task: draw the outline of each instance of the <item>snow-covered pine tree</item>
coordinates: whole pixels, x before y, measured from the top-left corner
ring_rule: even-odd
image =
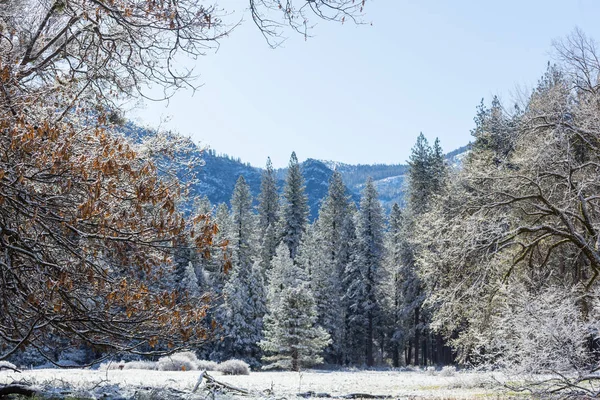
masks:
[[[297,286],[302,282],[308,282],[309,279],[306,271],[293,261],[289,255],[289,250],[285,244],[286,243],[280,243],[276,250],[276,254],[272,261],[272,268],[268,278],[267,287],[267,304],[269,305],[278,302],[281,291],[286,287]]]
[[[379,201],[377,191],[372,180],[369,177],[363,191],[358,215],[357,234],[357,246],[356,263],[351,270],[353,278],[348,288],[347,298],[350,302],[349,307],[351,313],[350,318],[351,322],[357,325],[354,334],[364,331],[363,339],[365,352],[364,354],[366,365],[374,366],[374,342],[381,311],[380,288],[383,272],[381,268],[383,253],[384,216],[382,207]]]
[[[210,359],[220,360],[227,356],[226,342],[219,340],[226,336],[227,313],[223,305],[225,283],[231,278],[231,274],[228,270],[232,258],[231,249],[228,245],[225,249],[221,248],[214,252],[207,261],[206,269],[212,296],[212,306],[207,319],[211,324],[215,324],[217,329],[215,337],[214,347],[211,348]],[[219,244],[224,243],[231,243],[232,222],[228,206],[224,202],[217,206],[215,221],[218,227],[218,231],[215,236],[215,243]]]
[[[225,310],[224,331],[225,335],[224,344],[223,358],[231,358],[242,359],[255,368],[260,365],[261,350],[258,344],[263,337],[263,319],[266,312],[266,299],[262,274],[260,265],[257,261],[246,274],[234,267],[231,278],[227,282],[224,289],[225,302],[224,306]]]
[[[190,261],[185,269],[185,273],[182,281],[181,288],[186,292],[188,296],[198,298],[202,291],[201,287],[202,283],[198,278],[194,264]]]
[[[357,262],[357,249],[356,222],[358,218],[358,211],[354,202],[349,202],[348,211],[343,221],[342,244],[340,255],[341,262],[345,267],[342,282],[342,289],[343,295],[341,303],[345,311],[344,332],[343,344],[344,343],[342,364],[352,364],[356,365],[364,363],[364,341],[360,339],[364,336],[364,325],[355,323],[353,316],[356,312],[351,307],[354,303],[352,298],[348,297],[354,294],[350,289],[354,283],[361,280],[361,271]]]
[[[221,249],[212,254],[206,268],[209,274],[210,282],[214,292],[217,296],[221,295],[227,276],[227,269],[232,257],[230,246],[224,251]],[[217,206],[215,217],[215,222],[218,227],[218,231],[215,236],[215,243],[219,244],[224,243],[230,244],[231,240],[231,230],[232,222],[228,206],[224,202]]]
[[[243,359],[251,365],[259,365],[260,351],[257,344],[262,339],[262,320],[265,310],[265,302],[262,275],[256,276],[254,261],[257,245],[255,216],[252,209],[252,198],[249,186],[241,175],[235,186],[231,201],[230,249],[232,253],[232,273],[224,288],[224,316],[223,325],[225,333],[224,347],[225,357]]]
[[[256,227],[256,218],[253,209],[252,203],[253,201],[249,186],[246,182],[243,176],[240,176],[235,185],[231,200],[231,213],[230,238],[229,247],[232,253],[232,260],[233,268],[246,273],[250,271],[257,248]]]
[[[276,255],[271,262],[273,267],[268,289],[268,312],[264,320],[264,340],[258,343],[267,355],[263,356],[263,360],[269,363],[264,368],[277,368],[290,369],[296,371],[303,367],[319,364],[323,361],[321,354],[323,350],[330,342],[329,334],[321,327],[316,324],[317,314],[315,302],[308,282],[308,278],[304,270],[294,263],[290,256],[288,247],[283,243],[277,247]]]
[[[446,176],[446,167],[438,139],[432,149],[421,132],[412,150],[409,163],[409,173],[408,204],[404,216],[403,225],[400,230],[398,243],[401,260],[401,282],[402,314],[401,318],[407,345],[406,362],[418,365],[425,363],[426,354],[420,355],[420,351],[427,351],[427,342],[431,345],[431,340],[426,337],[424,342],[422,337],[429,335],[428,328],[428,318],[424,313],[421,307],[425,298],[420,280],[416,270],[417,238],[413,237],[417,219],[429,210],[434,195],[443,189]],[[411,355],[414,349],[414,357]]]
[[[283,195],[284,199],[282,221],[282,242],[285,243],[289,250],[290,258],[295,259],[300,242],[306,228],[308,212],[308,202],[305,190],[304,178],[295,152],[293,152],[290,159]]]
[[[431,170],[431,185],[430,194],[439,194],[444,187],[448,173],[447,166],[444,155],[443,151],[440,144],[439,138],[436,137],[432,149],[430,166]]]
[[[420,133],[414,146],[411,151],[409,159],[409,178],[408,205],[416,215],[425,212],[428,206],[428,199],[432,184],[431,177],[431,173],[432,149],[424,135]]]
[[[265,171],[263,173],[261,183],[261,190],[258,199],[259,230],[260,236],[260,255],[263,272],[265,277],[271,267],[271,261],[275,254],[276,248],[279,242],[279,198],[275,173],[270,158],[268,158]]]
[[[325,356],[328,362],[341,364],[344,358],[345,316],[346,310],[342,301],[344,272],[347,264],[344,255],[344,223],[348,214],[349,202],[346,188],[338,171],[334,171],[330,180],[328,193],[319,212],[319,216],[314,225],[313,242],[306,251],[312,251],[315,259],[313,263],[311,277],[311,285],[317,306],[318,316],[318,323],[332,336],[332,345],[325,351]]]
[[[386,271],[386,285],[385,289],[386,313],[388,318],[389,334],[390,339],[389,350],[392,356],[392,362],[394,367],[399,367],[401,351],[403,349],[405,333],[401,318],[402,314],[402,290],[403,282],[401,266],[402,266],[402,243],[401,230],[403,226],[403,216],[402,211],[397,203],[394,203],[389,217],[388,228],[385,240],[385,250],[384,267]]]

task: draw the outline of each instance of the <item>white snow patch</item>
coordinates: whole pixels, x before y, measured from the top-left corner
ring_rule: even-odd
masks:
[[[497,394],[501,393],[495,377],[488,373],[463,371],[456,372],[453,376],[445,376],[437,371],[433,373],[425,371],[400,371],[396,370],[380,371],[348,370],[343,371],[309,370],[300,372],[253,372],[248,375],[223,375],[217,372],[210,372],[217,380],[251,391],[258,398],[273,397],[280,398],[296,398],[296,394],[305,392],[328,393],[335,397],[353,393],[362,393],[400,397],[441,398],[465,399]],[[191,393],[201,371],[107,370],[103,371],[82,369],[25,370],[20,374],[9,371],[0,372],[0,383],[27,382],[36,386],[46,388],[51,387],[68,388],[89,398],[101,398],[107,396],[114,398],[139,398],[139,394],[145,391],[147,395],[159,393],[165,398],[180,398],[193,399],[206,397],[206,392]]]

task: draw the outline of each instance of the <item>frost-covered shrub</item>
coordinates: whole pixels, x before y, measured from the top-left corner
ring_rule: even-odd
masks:
[[[439,374],[441,376],[447,377],[451,377],[455,375],[457,371],[456,367],[454,366],[448,365],[450,366],[444,366],[441,370]]]
[[[222,372],[225,375],[249,375],[249,366],[245,361],[234,359],[232,359],[227,361],[223,362],[218,365],[218,371]]]
[[[436,368],[432,366],[427,366],[429,367],[426,367],[425,371],[427,375],[435,375],[436,369]]]
[[[13,369],[17,369],[17,367],[13,364],[7,361],[0,361],[0,371],[8,369],[9,370]]]
[[[132,361],[130,362],[126,362],[123,369],[128,370],[134,369],[137,370],[157,370],[157,363],[152,361]]]
[[[176,353],[169,356],[161,357],[158,361],[157,365],[157,369],[161,371],[185,371],[196,370],[198,369],[197,364],[199,360],[196,355],[192,352],[179,352],[181,353]]]
[[[199,360],[197,363],[197,369],[201,371],[218,371],[218,363],[211,361],[203,360]]]
[[[506,293],[503,305],[492,318],[493,332],[490,332],[486,354],[491,362],[515,373],[533,373],[584,370],[591,365],[592,357],[588,343],[595,324],[595,318],[585,319],[581,311],[581,304],[589,299],[584,299],[580,288],[550,287],[535,293],[528,292],[526,286],[512,285]]]

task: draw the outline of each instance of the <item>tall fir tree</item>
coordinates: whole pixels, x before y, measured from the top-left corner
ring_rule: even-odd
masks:
[[[227,278],[228,268],[230,264],[232,256],[230,246],[225,247],[219,247],[210,257],[210,261],[206,269],[208,270],[211,285],[217,298],[221,296],[223,288]],[[231,243],[231,236],[232,224],[230,212],[228,207],[225,203],[221,203],[217,207],[215,215],[215,222],[218,227],[218,232],[216,233],[214,242],[218,245],[227,244]]]
[[[276,248],[279,243],[279,238],[278,231],[280,215],[276,176],[270,158],[268,158],[265,171],[263,173],[261,183],[261,190],[258,199],[259,230],[260,236],[260,250],[261,264],[265,277],[271,268],[271,261],[275,254]]]
[[[273,267],[268,289],[268,313],[265,317],[264,324],[264,339],[259,344],[266,354],[262,359],[268,363],[264,368],[282,368],[297,371],[304,367],[322,363],[321,353],[330,342],[329,334],[321,327],[317,325],[317,310],[306,272],[294,262],[289,255],[289,250],[283,242],[277,249],[273,262]]]
[[[381,268],[383,256],[384,215],[373,180],[369,178],[365,186],[360,203],[357,225],[357,251],[354,269],[355,279],[349,284],[347,297],[350,301],[351,321],[363,330],[365,336],[361,339],[364,343],[364,360],[368,366],[373,366],[375,361],[374,354],[374,340],[377,333],[377,325],[380,321],[381,313],[380,287],[382,280],[383,272]]]
[[[220,340],[225,338],[227,334],[226,330],[227,324],[227,315],[224,305],[224,289],[228,279],[231,277],[230,268],[232,256],[230,246],[232,225],[230,212],[228,207],[224,202],[217,206],[215,217],[215,222],[218,227],[218,231],[215,236],[215,243],[219,245],[227,244],[226,247],[218,247],[211,255],[206,266],[206,270],[209,284],[211,289],[212,307],[207,317],[207,321],[212,325],[216,326],[215,339],[210,350],[210,359],[221,360],[227,356],[226,340]]]
[[[252,207],[252,198],[249,186],[241,175],[236,184],[231,201],[230,249],[232,253],[232,273],[224,288],[224,317],[223,324],[226,335],[224,342],[224,356],[228,358],[236,358],[245,360],[255,366],[259,364],[260,356],[260,350],[257,344],[262,338],[262,318],[265,312],[265,300],[264,295],[262,273],[254,267],[254,257],[256,250],[256,222]]]
[[[428,142],[423,133],[419,133],[416,143],[412,149],[409,161],[409,180],[408,203],[413,212],[417,214],[425,212],[428,206],[427,202],[431,187],[431,172],[432,150]]]
[[[415,262],[417,249],[415,245],[416,240],[413,236],[417,219],[429,210],[433,197],[444,189],[447,167],[445,163],[439,140],[435,141],[433,150],[421,132],[412,150],[409,163],[409,172],[408,205],[404,216],[403,225],[400,230],[396,246],[401,258],[400,273],[402,306],[401,320],[406,340],[406,362],[417,365],[426,364],[428,355],[426,352],[431,341],[427,314],[422,308],[425,297],[417,271]]]
[[[401,209],[397,203],[393,203],[388,222],[388,229],[385,240],[385,251],[384,267],[386,271],[386,287],[385,293],[387,322],[389,327],[389,351],[392,356],[392,362],[394,367],[399,367],[401,362],[401,352],[404,347],[405,332],[402,323],[402,307],[403,303],[402,292],[403,283],[402,270],[402,242],[403,214]]]
[[[311,285],[314,294],[318,312],[318,322],[332,336],[332,343],[325,353],[328,362],[341,364],[344,358],[345,316],[346,310],[342,302],[343,294],[343,279],[347,262],[344,256],[344,224],[348,214],[349,202],[346,188],[338,171],[334,171],[329,183],[328,195],[324,200],[319,212],[319,216],[315,224],[314,235],[315,239],[310,246],[316,258],[311,276]]]
[[[293,152],[290,159],[283,196],[284,200],[282,220],[282,242],[285,243],[289,250],[290,258],[295,259],[303,235],[306,229],[308,212],[308,201],[305,192],[305,185],[303,176],[295,152]]]

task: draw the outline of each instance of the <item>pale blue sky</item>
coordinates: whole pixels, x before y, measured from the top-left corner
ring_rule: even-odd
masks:
[[[300,160],[315,158],[351,163],[405,163],[420,130],[430,139],[439,137],[444,150],[450,151],[469,142],[476,107],[482,97],[489,101],[494,94],[500,95],[504,103],[511,103],[518,86],[526,88],[534,85],[551,59],[551,40],[564,37],[577,26],[590,36],[600,41],[600,1],[589,0],[557,1],[439,1],[367,0],[365,19],[373,26],[319,22],[308,41],[290,32],[289,38],[281,48],[271,50],[246,14],[247,20],[222,42],[219,50],[196,61],[195,68],[204,86],[193,95],[190,91],[179,92],[169,103],[147,103],[145,109],[136,112],[137,119],[145,124],[157,125],[162,117],[171,117],[164,127],[176,130],[202,144],[262,167],[269,155],[276,167],[286,166],[291,151],[296,151]],[[236,9],[232,21],[242,16],[247,0],[229,0],[221,5]]]

